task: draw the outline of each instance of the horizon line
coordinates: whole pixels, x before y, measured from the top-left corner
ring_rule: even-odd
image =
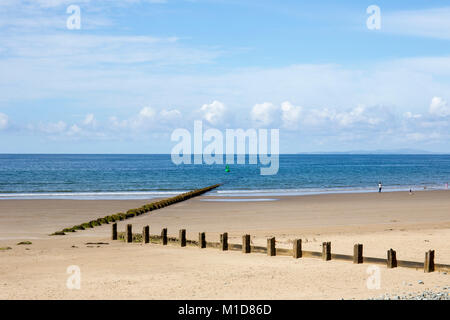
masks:
[[[405,153],[397,152],[372,152],[368,151],[369,152],[312,152],[290,153],[280,153],[277,155],[450,155],[450,153],[430,152]],[[171,155],[171,153],[4,153],[0,152],[0,155]],[[250,156],[257,156],[260,154],[238,154],[217,154],[217,156],[235,155],[236,156],[241,155]],[[198,155],[205,155],[203,154],[196,154],[192,153],[191,156]],[[272,155],[270,152],[268,155]]]

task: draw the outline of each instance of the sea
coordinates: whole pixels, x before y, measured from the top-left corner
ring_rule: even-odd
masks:
[[[288,195],[302,195],[328,193],[378,192],[378,182],[382,183],[384,192],[410,190],[435,190],[446,189],[450,180],[450,155],[399,155],[299,154],[279,155],[279,170],[277,174],[268,176],[260,175],[260,165],[240,164],[229,164],[229,172],[225,172],[225,164],[206,165],[192,164],[174,165],[169,154],[147,155],[129,155],[37,154],[0,154],[0,201],[6,199],[148,199],[170,196],[190,190],[220,183],[220,187],[208,193],[207,196],[237,197],[242,196],[269,197]]]

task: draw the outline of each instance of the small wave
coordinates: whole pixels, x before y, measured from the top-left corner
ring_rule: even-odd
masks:
[[[169,191],[127,191],[105,192],[54,192],[0,193],[0,200],[17,199],[29,200],[38,199],[57,199],[80,200],[141,200],[168,197],[185,192],[190,190],[171,190]],[[235,190],[237,189],[222,190],[218,189],[205,194],[205,196],[228,197],[238,196],[245,197],[266,197],[289,196],[342,193],[359,193],[378,192],[378,188],[368,187],[339,187],[327,188],[309,188],[287,189],[259,189]],[[445,190],[446,188],[440,185],[431,185],[427,186],[383,186],[383,192],[407,191],[411,189],[414,191],[431,190]]]
[[[258,202],[273,201],[277,201],[280,199],[266,198],[227,198],[229,199],[223,198],[220,198],[216,199],[203,199],[200,201],[211,202]]]
[[[236,196],[245,196],[249,197],[254,196],[294,196],[305,195],[326,194],[349,193],[363,193],[378,192],[378,188],[368,187],[343,187],[339,188],[315,188],[293,189],[270,189],[248,190],[217,190],[209,193],[205,196],[221,196],[225,197]],[[446,187],[434,185],[435,186],[387,186],[383,187],[383,192],[409,191],[410,189],[414,191],[433,190],[444,190]]]
[[[0,199],[22,199],[26,200],[39,199],[61,199],[84,200],[129,200],[150,199],[170,196],[186,192],[186,190],[181,190],[177,191],[162,191],[140,192],[72,192],[38,193],[0,193]]]

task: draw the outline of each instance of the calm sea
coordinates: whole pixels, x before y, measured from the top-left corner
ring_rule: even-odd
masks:
[[[281,155],[279,173],[272,176],[261,176],[258,165],[230,165],[231,172],[225,172],[225,165],[175,165],[171,162],[170,155],[13,155],[1,154],[0,159],[0,199],[32,199],[36,198],[57,199],[146,199],[169,195],[222,182],[223,186],[208,194],[229,196],[246,195],[293,195],[317,193],[377,191],[378,182],[382,181],[385,191],[404,190],[443,189],[450,180],[450,155]]]

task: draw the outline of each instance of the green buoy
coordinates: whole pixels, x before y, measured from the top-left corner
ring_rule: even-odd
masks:
[[[230,172],[229,166],[227,165],[226,164],[225,172]]]

